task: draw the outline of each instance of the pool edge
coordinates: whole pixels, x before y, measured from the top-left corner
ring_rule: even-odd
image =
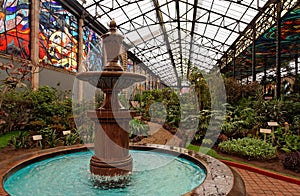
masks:
[[[228,195],[234,187],[234,175],[230,168],[226,165],[220,161],[205,154],[178,147],[154,144],[139,145],[135,145],[131,144],[129,149],[138,150],[158,150],[158,151],[182,157],[188,160],[193,162],[204,169],[205,169],[206,173],[206,177],[203,183],[194,189],[189,192],[184,194],[185,196],[194,195],[192,196],[200,195],[204,195],[208,192],[213,195]],[[4,187],[4,183],[8,177],[16,171],[34,162],[46,159],[57,155],[66,154],[74,152],[85,151],[89,149],[93,149],[93,144],[84,144],[86,145],[64,146],[27,153],[1,162],[0,167],[0,177],[1,181],[0,188],[0,196],[9,196],[9,194],[5,191]]]

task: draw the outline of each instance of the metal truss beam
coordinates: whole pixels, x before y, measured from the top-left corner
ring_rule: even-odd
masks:
[[[175,63],[173,55],[170,44],[169,40],[164,23],[162,14],[160,9],[159,8],[159,4],[158,0],[152,0],[156,9],[154,10],[156,10],[156,14],[158,19],[161,24],[160,26],[161,26],[162,31],[164,35],[164,39],[166,43],[167,49],[167,50],[169,54],[174,71],[177,81],[179,82],[178,74],[177,72]]]

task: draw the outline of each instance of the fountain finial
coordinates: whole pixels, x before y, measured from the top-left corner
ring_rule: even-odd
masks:
[[[109,24],[108,23],[110,33],[113,33],[111,34],[116,33],[117,29],[117,25],[115,19],[112,19]]]
[[[107,63],[104,67],[103,70],[106,71],[123,71],[123,69],[118,63],[118,59],[121,53],[121,49],[124,37],[123,36],[123,35],[117,33],[117,25],[115,20],[113,18],[108,25],[109,27],[109,32],[105,34],[102,36],[103,40],[103,45],[105,53],[104,52],[106,59]]]

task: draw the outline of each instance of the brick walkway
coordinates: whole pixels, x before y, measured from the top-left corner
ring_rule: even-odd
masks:
[[[231,167],[235,170],[241,175],[244,180],[246,188],[247,194],[247,196],[300,196],[300,185],[299,185],[292,183],[287,182],[270,177],[246,170],[235,167]]]

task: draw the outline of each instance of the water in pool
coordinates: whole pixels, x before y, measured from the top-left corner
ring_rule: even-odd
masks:
[[[205,172],[199,167],[190,161],[170,155],[149,151],[145,151],[131,150],[130,153],[133,158],[133,171],[130,177],[130,182],[122,188],[105,189],[95,186],[91,179],[93,179],[89,171],[89,161],[94,152],[90,151],[73,153],[55,157],[34,163],[19,170],[8,178],[4,183],[4,187],[7,192],[13,196],[31,196],[35,195],[44,196],[81,196],[86,195],[90,196],[94,195],[109,196],[161,196],[176,196],[190,191],[197,186],[202,183],[205,177]]]

